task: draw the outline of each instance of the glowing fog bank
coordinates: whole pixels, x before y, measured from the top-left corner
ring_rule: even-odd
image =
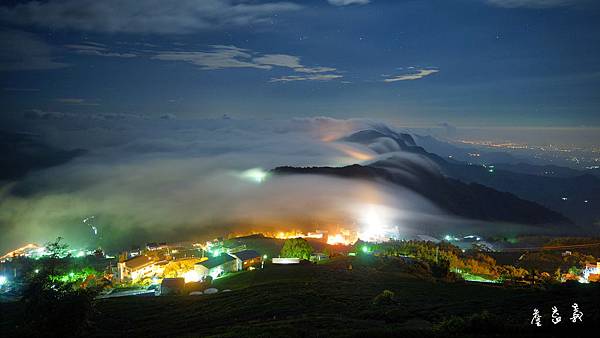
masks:
[[[370,242],[381,242],[399,238],[399,230],[397,226],[393,226],[394,217],[397,212],[398,211],[382,205],[368,204],[361,208],[359,223],[360,229],[358,233],[359,239]]]

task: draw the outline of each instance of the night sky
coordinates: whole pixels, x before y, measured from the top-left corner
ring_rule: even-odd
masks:
[[[226,0],[138,1],[53,0],[49,1],[4,1],[0,7],[0,111],[3,117],[50,113],[75,114],[121,113],[184,118],[212,118],[226,115],[235,118],[285,118],[322,115],[336,118],[369,117],[416,126],[436,125],[445,122],[460,126],[515,126],[558,127],[599,126],[600,82],[600,5],[593,0],[450,0],[393,1],[375,0],[243,1]]]
[[[433,173],[435,165],[418,156],[397,153],[393,140],[383,137],[370,145],[344,142],[343,137],[364,129],[392,130],[436,137],[428,151],[444,153],[463,141],[535,144],[515,158],[540,164],[558,164],[581,169],[600,165],[600,94],[600,3],[592,0],[309,0],[189,0],[169,1],[80,0],[12,1],[0,3],[0,218],[0,252],[29,242],[42,243],[60,236],[77,245],[101,245],[115,250],[132,245],[132,241],[176,241],[205,234],[205,226],[214,229],[225,225],[274,224],[280,226],[341,224],[359,227],[363,213],[375,204],[406,231],[430,224],[441,227],[467,224],[469,220],[451,218],[426,198],[405,189],[324,177],[313,179],[280,178],[258,182],[248,179],[249,173],[264,173],[279,166],[340,166],[369,163],[390,155],[373,150],[387,148],[403,162]],[[92,234],[83,220],[93,216],[101,235]],[[513,148],[487,149],[493,153]]]

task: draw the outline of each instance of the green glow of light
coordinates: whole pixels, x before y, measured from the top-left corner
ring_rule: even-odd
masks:
[[[265,260],[269,257],[266,255],[267,254],[263,255],[263,259],[265,259]]]
[[[224,270],[220,267],[217,267],[217,268],[213,270],[210,272],[210,276],[214,279],[217,279],[223,271]]]
[[[244,171],[241,175],[241,177],[245,179],[259,183],[263,182],[268,176],[269,174],[263,170],[259,168],[255,168]]]
[[[55,282],[69,283],[72,282],[83,281],[91,275],[95,275],[97,272],[91,268],[87,267],[80,270],[72,271],[63,275],[54,275],[50,276],[50,279]]]
[[[480,275],[469,273],[469,272],[454,268],[450,270],[454,272],[460,274],[465,281],[475,282],[486,283],[500,283],[500,280],[490,279]]]
[[[363,246],[362,249],[362,250],[364,253],[368,253],[369,252],[369,248],[367,246]]]

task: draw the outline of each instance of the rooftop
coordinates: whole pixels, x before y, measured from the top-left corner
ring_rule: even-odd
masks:
[[[137,256],[124,261],[124,263],[127,267],[135,270],[154,263],[155,261],[153,258],[143,255],[139,256]]]
[[[244,250],[234,253],[230,254],[232,255],[243,261],[244,261],[260,257],[262,256],[256,251],[252,250]]]
[[[219,255],[221,256],[209,258],[208,260],[194,264],[197,265],[201,265],[209,269],[216,267],[230,261],[231,261],[236,259],[228,254],[223,253],[223,254]]]

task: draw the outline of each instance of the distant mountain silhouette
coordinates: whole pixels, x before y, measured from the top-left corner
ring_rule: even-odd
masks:
[[[467,183],[478,183],[502,191],[510,192],[522,198],[537,202],[553,210],[560,212],[574,220],[578,224],[591,226],[600,219],[600,178],[590,174],[581,174],[577,176],[561,177],[544,176],[514,172],[495,168],[491,169],[480,166],[451,163],[447,163],[442,166],[442,171],[447,175]]]

